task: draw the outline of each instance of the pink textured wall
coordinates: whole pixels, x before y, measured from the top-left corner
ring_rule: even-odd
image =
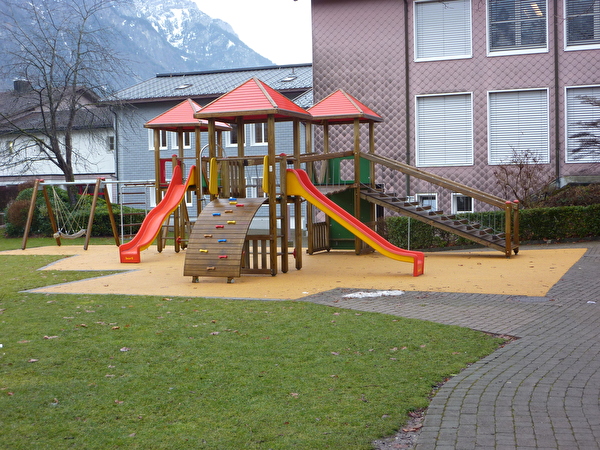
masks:
[[[486,53],[486,3],[481,0],[472,0],[472,58],[442,61],[414,62],[413,21],[413,0],[312,0],[313,18],[314,89],[316,102],[339,87],[349,92],[381,115],[386,122],[376,125],[377,153],[414,165],[415,139],[415,95],[438,93],[471,92],[473,96],[474,165],[465,167],[430,168],[426,169],[491,193],[499,194],[492,173],[493,167],[488,166],[488,148],[487,99],[488,91],[533,88],[547,88],[549,92],[550,116],[550,163],[545,170],[554,175],[600,174],[599,164],[565,164],[565,117],[563,112],[565,87],[575,86],[600,85],[600,50],[564,51],[563,10],[562,0],[558,0],[558,8],[554,12],[552,0],[548,5],[548,52],[533,54],[489,57]],[[377,182],[384,182],[395,191],[402,193],[406,190],[403,175],[382,171]],[[333,133],[332,142],[343,142],[346,149],[351,144],[350,129]],[[432,186],[424,186],[413,180],[410,193],[436,191]],[[554,14],[558,33],[554,34]]]

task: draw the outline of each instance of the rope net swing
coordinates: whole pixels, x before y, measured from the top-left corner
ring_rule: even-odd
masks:
[[[62,199],[55,186],[51,186],[52,192],[52,200],[53,212],[56,220],[57,230],[53,235],[54,238],[75,239],[86,235],[87,231],[86,226],[90,211],[86,204],[86,200],[88,196],[89,185],[86,184],[84,191],[79,195],[76,204],[72,206]]]

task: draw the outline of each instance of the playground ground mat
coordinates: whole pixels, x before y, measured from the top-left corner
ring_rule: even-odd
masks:
[[[425,253],[425,274],[418,277],[412,277],[412,265],[389,259],[377,253],[356,256],[353,251],[334,251],[303,256],[303,268],[296,271],[293,256],[290,256],[289,272],[275,275],[244,275],[229,283],[223,278],[200,278],[200,283],[192,283],[191,277],[183,277],[185,250],[176,254],[171,247],[158,254],[155,245],[143,252],[140,264],[120,264],[117,246],[90,246],[87,251],[78,246],[63,245],[32,248],[0,252],[0,255],[64,255],[62,259],[45,267],[40,270],[73,270],[77,271],[118,270],[117,274],[39,288],[31,291],[41,293],[151,295],[170,297],[199,297],[236,299],[293,300],[337,288],[348,288],[362,290],[394,290],[542,296],[584,255],[586,248],[571,248],[561,245],[535,245],[522,247],[519,254],[508,259],[503,254],[485,249],[431,252]]]

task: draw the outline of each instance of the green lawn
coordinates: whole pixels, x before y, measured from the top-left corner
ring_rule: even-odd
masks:
[[[407,412],[427,406],[429,393],[436,384],[494,350],[501,341],[475,331],[375,313],[363,313],[294,301],[276,302],[106,295],[47,295],[22,292],[29,288],[89,277],[91,272],[36,271],[57,257],[0,255],[0,345],[0,448],[20,449],[49,448],[111,449],[115,448],[168,449],[369,449],[373,440],[394,433],[406,420]],[[11,245],[0,238],[0,249]]]

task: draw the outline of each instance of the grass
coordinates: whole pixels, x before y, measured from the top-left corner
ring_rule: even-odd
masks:
[[[379,314],[358,312],[293,301],[274,302],[108,295],[45,295],[22,291],[40,286],[89,277],[89,272],[36,271],[58,257],[0,255],[3,286],[0,299],[0,448],[22,449],[39,448],[241,449],[369,449],[374,439],[393,434],[406,420],[409,411],[426,407],[434,385],[496,349],[500,341],[472,330]],[[0,238],[0,249],[13,245]]]

